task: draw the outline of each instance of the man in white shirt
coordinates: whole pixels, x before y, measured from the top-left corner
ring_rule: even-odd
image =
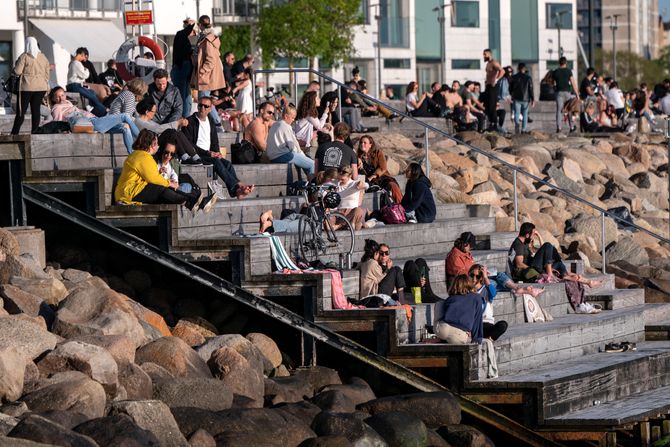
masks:
[[[66,91],[69,92],[78,93],[87,99],[93,109],[91,111],[95,116],[100,117],[105,116],[107,112],[106,108],[97,97],[94,91],[86,87],[85,80],[89,77],[90,73],[82,64],[86,57],[86,48],[78,48],[76,53],[68,68]]]
[[[233,165],[220,154],[219,142],[215,124],[209,113],[213,106],[211,97],[204,96],[198,100],[197,111],[188,118],[189,125],[181,129],[191,143],[196,146],[196,152],[204,162],[212,164],[215,172],[224,182],[231,197],[236,197],[240,199],[247,197],[254,189],[255,185],[246,185],[238,180]],[[224,199],[223,187],[217,180],[208,184],[220,199]]]
[[[303,153],[291,126],[297,115],[296,108],[290,105],[285,108],[282,119],[274,123],[270,128],[267,139],[267,147],[266,154],[272,163],[292,163],[296,166],[305,170],[310,178],[314,175],[314,161]]]
[[[625,111],[625,101],[624,96],[618,85],[617,81],[612,81],[606,95],[607,102],[614,107],[618,118],[622,117]]]

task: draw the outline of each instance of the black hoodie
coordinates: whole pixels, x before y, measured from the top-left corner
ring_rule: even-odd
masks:
[[[430,188],[432,186],[428,178],[424,175],[413,181],[409,180],[406,185],[405,192],[401,203],[406,212],[415,211],[416,218],[419,223],[431,223],[435,220],[436,214],[436,205]]]

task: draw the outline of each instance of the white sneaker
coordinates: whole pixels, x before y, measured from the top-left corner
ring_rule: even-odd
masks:
[[[595,306],[589,303],[585,302],[577,306],[575,312],[579,314],[595,314],[599,313],[603,310],[602,309],[600,305],[595,305]]]
[[[364,228],[373,228],[377,225],[378,221],[374,218],[372,218],[364,223]]]
[[[225,200],[226,198],[226,193],[225,193],[223,185],[217,180],[212,180],[214,181],[208,182],[208,186],[211,192],[215,194],[220,200]]]
[[[94,108],[92,106],[88,105],[87,104],[86,109],[88,112],[92,112]]]

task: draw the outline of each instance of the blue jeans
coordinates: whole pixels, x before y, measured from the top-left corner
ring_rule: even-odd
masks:
[[[308,175],[313,176],[314,174],[314,160],[301,153],[289,152],[270,161],[273,163],[292,163],[296,166],[303,169]]]
[[[511,290],[504,285],[504,284],[510,281],[512,281],[510,277],[504,272],[498,272],[496,276],[494,276],[488,277],[491,279],[495,281],[496,290],[499,292],[502,291],[507,291]]]
[[[106,108],[100,101],[92,90],[86,88],[81,84],[75,83],[66,85],[66,91],[69,92],[78,93],[85,97],[93,108],[92,113],[98,117],[102,117],[106,115]]]
[[[221,125],[221,121],[219,116],[214,106],[212,106],[210,110],[209,115],[214,121],[216,125]],[[210,90],[204,90],[202,91],[198,91],[198,99],[202,98],[203,97],[212,95]]]
[[[120,133],[123,135],[124,144],[129,154],[133,151],[132,147],[134,139],[139,134],[139,130],[131,117],[127,114],[120,114],[118,115],[109,115],[101,117],[92,118],[91,121],[96,132],[103,133],[117,134]],[[125,128],[124,123],[129,126]]]
[[[193,67],[190,61],[187,60],[183,62],[181,67],[173,66],[171,72],[172,83],[177,87],[183,102],[183,111],[182,116],[187,119],[191,114],[191,105],[192,101],[191,97],[190,80],[192,73]]]
[[[287,216],[283,219],[273,219],[272,224],[275,233],[297,233],[299,230],[299,222],[301,215],[297,213],[292,213]]]
[[[528,115],[529,101],[513,101],[513,120],[515,124],[515,127],[519,125],[519,114],[523,114],[523,120],[521,126],[521,131],[526,131],[528,120]]]
[[[192,192],[193,188],[191,184],[189,183],[180,183],[179,186],[178,191],[180,191],[187,194]]]

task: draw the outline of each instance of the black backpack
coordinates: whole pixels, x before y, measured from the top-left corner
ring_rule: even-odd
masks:
[[[243,140],[239,143],[233,143],[231,146],[231,159],[233,164],[248,164],[257,163],[261,160],[258,152],[252,143],[246,140]]]

